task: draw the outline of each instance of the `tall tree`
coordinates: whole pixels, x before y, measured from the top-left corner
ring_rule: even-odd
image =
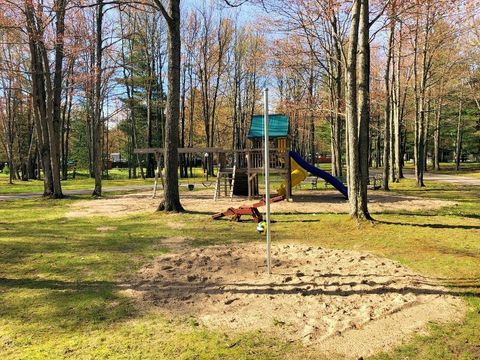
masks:
[[[368,198],[367,191],[369,175],[369,137],[370,107],[370,74],[371,70],[370,55],[370,22],[369,17],[370,11],[369,0],[361,0],[360,16],[359,21],[359,73],[358,96],[358,153],[360,181],[357,196],[357,201],[358,207],[355,214],[357,218],[364,220],[372,220],[368,208]]]
[[[178,175],[178,155],[179,133],[180,98],[181,72],[181,43],[180,24],[181,20],[180,15],[180,0],[169,0],[168,9],[164,7],[160,0],[154,0],[155,5],[162,14],[166,21],[168,30],[167,44],[168,50],[168,90],[165,129],[165,151],[164,155],[165,163],[165,178],[164,199],[159,206],[159,210],[163,210],[169,212],[182,212],[184,210],[180,202]]]
[[[46,18],[43,9],[43,5],[35,7],[32,0],[25,0],[24,5],[30,49],[32,78],[33,84],[33,95],[35,107],[35,116],[37,123],[37,132],[42,136],[42,156],[44,169],[46,174],[45,178],[44,195],[59,198],[63,197],[61,184],[60,163],[60,135],[61,113],[61,99],[63,79],[64,42],[65,24],[66,0],[58,0],[54,2],[55,28],[54,61],[54,67],[53,80],[50,71],[50,59],[45,41]]]
[[[391,129],[392,103],[391,74],[391,68],[393,55],[394,41],[395,23],[393,19],[390,19],[391,24],[390,25],[389,35],[385,76],[385,105],[384,120],[385,118],[384,127],[384,139],[383,162],[383,190],[388,191],[389,189],[389,183],[391,168],[390,164],[391,154],[390,150],[391,148]]]
[[[360,193],[360,188],[361,176],[359,166],[360,161],[358,150],[359,137],[358,116],[357,79],[357,59],[358,45],[359,23],[361,7],[361,0],[355,0],[352,5],[350,30],[348,40],[348,50],[346,66],[346,83],[345,98],[346,102],[347,162],[348,186],[348,190],[350,209],[350,215],[353,217],[359,217],[359,211],[358,196]]]
[[[96,5],[96,14],[95,49],[95,68],[94,72],[95,76],[94,99],[94,104],[93,108],[94,112],[93,121],[93,133],[93,165],[95,181],[95,185],[92,196],[102,196],[102,177],[104,165],[103,158],[103,128],[102,109],[103,105],[102,86],[102,69],[103,47],[103,28],[104,6],[103,0],[97,0]]]

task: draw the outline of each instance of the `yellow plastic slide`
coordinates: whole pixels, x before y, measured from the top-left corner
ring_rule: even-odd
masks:
[[[303,168],[292,158],[291,161],[291,186],[293,187],[301,183],[308,175],[308,171],[307,171]],[[285,196],[286,194],[286,183],[282,183],[278,189],[277,190],[278,195],[281,196]]]

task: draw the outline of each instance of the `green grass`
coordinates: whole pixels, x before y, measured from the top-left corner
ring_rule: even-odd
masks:
[[[464,173],[466,174],[471,173],[480,172],[480,163],[475,163],[469,162],[467,163],[462,163],[461,162],[459,171],[457,172],[455,163],[440,163],[440,169],[438,173]]]
[[[469,177],[480,178],[480,163],[462,163],[459,170],[457,171],[454,164],[449,163],[440,165],[440,170],[435,172],[436,173],[441,174],[456,175]]]
[[[229,348],[237,340],[222,333],[211,333],[183,321],[172,321],[136,308],[129,299],[121,295],[121,286],[143,263],[168,250],[159,245],[161,238],[180,235],[180,231],[169,230],[165,225],[167,221],[185,221],[174,216],[136,216],[118,220],[92,218],[71,220],[64,217],[67,204],[77,200],[58,201],[28,200],[3,203],[0,212],[0,295],[0,356],[11,358],[51,358],[74,357],[85,358],[96,357],[157,358],[192,358],[194,353],[206,355],[216,352],[220,357],[223,353],[240,354],[252,347],[264,348],[266,358],[282,352],[282,346],[272,349],[272,340],[262,338],[255,334],[247,334],[241,339],[240,346]],[[96,231],[97,227],[107,225],[119,227],[116,232],[106,233]],[[214,242],[213,238],[206,233],[196,239],[199,245]],[[231,230],[232,223],[221,223],[219,227],[226,231]]]
[[[70,204],[89,197],[75,197],[60,201],[39,199],[0,202],[0,357],[12,359],[92,358],[211,359],[318,359],[318,354],[296,342],[291,344],[256,331],[237,335],[206,330],[193,318],[168,318],[147,307],[140,307],[123,293],[124,284],[135,275],[136,271],[155,257],[170,250],[161,245],[161,240],[174,236],[190,236],[193,246],[259,241],[253,223],[213,222],[203,213],[189,213],[180,215],[142,214],[120,218],[93,217],[72,219],[66,216]],[[274,242],[295,242],[334,248],[364,250],[399,261],[414,270],[435,278],[447,285],[452,293],[462,293],[470,309],[462,324],[432,325],[429,336],[418,336],[408,344],[388,354],[377,355],[376,359],[478,359],[480,355],[480,219],[479,188],[429,182],[429,188],[416,189],[412,180],[392,185],[396,194],[453,200],[459,205],[426,212],[389,212],[373,214],[378,222],[359,226],[345,215],[331,214],[314,215],[310,214],[276,215],[273,230]],[[116,231],[100,232],[95,229],[102,226],[116,227]],[[173,229],[167,225],[173,222],[183,223],[183,229]]]
[[[9,179],[8,174],[0,173],[0,194],[36,193],[43,193],[43,180],[32,180],[26,181],[16,180],[13,184],[9,184]],[[153,185],[153,179],[128,179],[128,171],[115,169],[110,171],[109,179],[103,180],[103,186],[106,187],[128,186],[147,185]],[[70,175],[68,180],[62,182],[62,190],[76,190],[93,189],[94,185],[94,179],[90,178],[86,171],[78,171],[75,179],[72,179]]]
[[[0,173],[0,195],[7,195],[25,193],[43,193],[43,181],[35,180],[23,181],[19,180],[15,180],[13,184],[9,184],[9,176],[5,173]],[[137,173],[138,178],[134,179],[128,179],[128,169],[111,169],[108,178],[102,181],[104,188],[111,187],[149,185],[153,185],[154,178],[141,179],[139,169]],[[62,190],[82,190],[93,189],[94,185],[94,179],[90,178],[87,170],[78,170],[76,174],[76,178],[72,180],[72,174],[70,170],[68,180],[62,181]],[[208,181],[202,168],[192,168],[193,178],[179,178],[180,184],[185,186],[191,183],[199,184],[204,183],[205,185],[214,186],[216,177],[209,176]],[[283,177],[279,175],[271,176],[272,188],[283,182]],[[327,163],[317,165],[327,171],[331,171],[331,163]],[[259,176],[261,188],[263,185],[263,176]]]
[[[13,184],[9,184],[9,178],[8,174],[0,173],[0,195],[8,195],[24,193],[43,193],[43,180],[31,180],[27,181],[15,180]],[[101,182],[104,188],[113,187],[122,187],[141,186],[146,185],[150,186],[154,184],[154,178],[141,179],[139,170],[137,172],[138,178],[128,179],[128,169],[114,169],[109,171],[109,176]],[[62,181],[62,190],[93,190],[94,186],[94,179],[90,178],[87,170],[78,170],[75,179],[73,179],[70,171],[68,180]],[[194,178],[180,179],[180,184],[185,185],[192,183],[199,183],[203,182],[207,184],[206,178],[201,168],[194,168],[193,171]],[[215,177],[209,177],[208,184],[215,182]]]
[[[458,175],[463,176],[476,177],[476,178],[480,177],[480,163],[475,163],[471,162],[465,163],[461,163],[459,171],[456,170],[455,163],[450,162],[448,163],[440,163],[440,170],[435,172],[430,164],[427,171],[430,173],[437,174],[441,174]],[[413,163],[405,163],[405,169],[413,171],[414,167]]]

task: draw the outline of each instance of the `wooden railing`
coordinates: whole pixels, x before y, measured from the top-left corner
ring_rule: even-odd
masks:
[[[233,153],[235,160],[237,168],[256,169],[264,169],[264,149],[243,149],[241,150],[235,150]],[[287,153],[284,151],[280,151],[277,149],[270,149],[270,168],[275,169],[282,169],[286,168],[287,164]]]

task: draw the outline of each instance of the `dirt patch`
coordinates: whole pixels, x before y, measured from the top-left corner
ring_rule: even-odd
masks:
[[[157,208],[160,202],[160,199],[152,199],[151,193],[140,193],[136,194],[132,194],[117,196],[109,198],[96,199],[80,201],[73,203],[71,207],[71,211],[67,213],[67,217],[72,218],[87,217],[91,216],[120,217],[145,212],[154,212]]]
[[[175,236],[166,239],[162,239],[160,243],[161,246],[167,248],[171,251],[183,251],[190,247],[192,239],[187,237],[181,236]]]
[[[185,223],[177,221],[178,222],[169,222],[165,225],[171,229],[181,229],[185,228]]]
[[[117,230],[117,227],[109,226],[101,226],[103,227],[98,227],[95,229],[99,232],[111,232]]]
[[[137,193],[103,199],[90,200],[75,202],[67,216],[71,218],[90,216],[121,217],[144,212],[155,212],[161,200],[160,198],[152,199],[151,193]],[[271,209],[272,213],[302,214],[319,213],[348,213],[349,206],[347,201],[335,191],[318,191],[296,190],[293,203],[285,201],[272,204]],[[369,208],[372,213],[386,211],[401,211],[432,210],[457,204],[455,202],[420,198],[375,192],[369,194]],[[186,210],[195,213],[203,213],[207,215],[224,211],[231,207],[238,207],[242,205],[250,205],[258,201],[237,197],[232,198],[223,197],[214,202],[212,189],[192,192],[185,192],[181,193],[182,204]],[[184,224],[169,223],[168,226],[173,229],[181,229]]]
[[[190,249],[159,257],[156,261],[140,271],[138,281],[131,285],[128,292],[155,306],[161,311],[174,316],[195,316],[203,326],[237,332],[256,330],[274,333],[289,341],[299,341],[328,353],[338,353],[343,357],[356,358],[369,355],[398,345],[426,326],[429,321],[446,321],[460,319],[464,313],[464,306],[462,301],[449,294],[448,290],[391,260],[379,258],[367,253],[288,245],[272,246],[273,274],[269,277],[265,272],[265,250],[263,244],[249,244]]]

